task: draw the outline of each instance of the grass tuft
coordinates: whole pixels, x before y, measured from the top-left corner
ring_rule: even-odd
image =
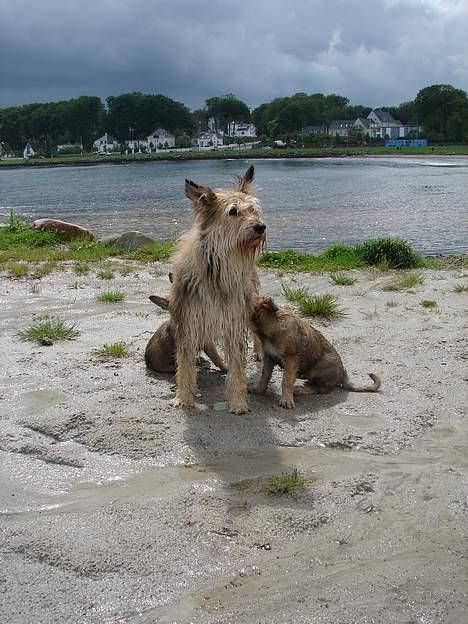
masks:
[[[330,273],[330,278],[333,283],[337,285],[341,285],[346,286],[353,285],[356,281],[356,279],[345,275],[341,273],[332,273],[331,275]]]
[[[76,328],[76,324],[69,324],[57,318],[36,319],[34,323],[24,330],[18,332],[18,335],[22,340],[36,342],[40,345],[44,339],[47,338],[53,341],[70,340],[75,338],[79,335],[79,331]]]
[[[97,295],[96,300],[99,302],[118,303],[122,302],[125,298],[125,294],[121,292],[117,291],[107,291]]]
[[[299,311],[305,316],[324,318],[330,320],[344,316],[344,312],[338,307],[336,297],[331,294],[323,294],[325,295],[313,296],[306,296],[299,301]]]
[[[282,283],[282,294],[288,301],[293,302],[299,302],[303,299],[308,296],[308,291],[306,287],[294,288],[290,288],[284,283]]]
[[[437,302],[433,300],[422,300],[420,303],[421,306],[425,308],[433,308],[437,307]]]
[[[74,266],[74,271],[77,276],[81,276],[86,275],[90,272],[90,267],[87,263],[81,262],[77,262]]]
[[[47,262],[42,264],[35,269],[29,276],[35,279],[40,279],[44,277],[52,272],[57,269],[57,262]]]
[[[307,484],[309,480],[301,476],[296,467],[292,473],[283,473],[280,475],[273,475],[264,486],[264,491],[273,496],[283,496],[285,495],[293,497],[296,495],[296,490],[300,488],[304,488]]]
[[[367,241],[355,246],[356,251],[365,263],[369,265],[378,265],[382,263],[388,263],[389,267],[404,269],[415,268],[424,266],[424,260],[406,241],[395,238],[386,238],[384,239],[376,239]]]
[[[21,263],[10,262],[5,265],[5,268],[8,272],[8,276],[12,278],[19,278],[26,277],[29,272],[29,268],[27,264]]]
[[[99,349],[95,350],[94,353],[96,356],[106,358],[125,358],[129,356],[128,348],[124,342],[116,342],[118,343],[105,344]]]
[[[388,292],[400,291],[406,289],[413,288],[416,286],[421,285],[424,281],[422,274],[418,273],[407,273],[404,277],[397,281],[392,282],[386,285],[382,289],[383,291]]]
[[[109,280],[114,278],[114,274],[112,270],[108,269],[103,269],[97,273],[97,277],[103,280]]]

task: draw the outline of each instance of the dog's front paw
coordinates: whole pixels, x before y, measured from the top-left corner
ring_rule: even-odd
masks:
[[[192,399],[186,398],[176,397],[170,401],[170,405],[173,407],[178,407],[193,408],[194,406],[194,400]]]
[[[243,403],[233,403],[229,404],[229,412],[238,415],[249,413],[250,409],[247,404],[248,403],[241,402]]]
[[[249,393],[254,394],[261,394],[265,392],[265,390],[259,386],[257,385],[249,385],[248,388],[247,387]]]
[[[281,397],[279,401],[279,406],[282,407],[286,409],[290,409],[295,407],[295,403],[293,397]]]

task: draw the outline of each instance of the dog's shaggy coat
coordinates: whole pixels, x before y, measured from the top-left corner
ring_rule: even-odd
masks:
[[[255,266],[255,259],[265,240],[265,225],[261,219],[259,203],[252,193],[252,185],[254,170],[252,165],[232,190],[215,191],[186,179],[185,194],[192,202],[195,214],[195,221],[191,230],[180,239],[173,260],[174,281],[170,298],[170,313],[175,324],[177,351],[176,396],[173,405],[193,407],[196,388],[195,358],[203,345],[222,339],[228,372],[226,379],[226,393],[229,409],[233,413],[240,414],[248,412],[245,372],[246,333],[249,323],[252,299],[258,288],[258,279]]]

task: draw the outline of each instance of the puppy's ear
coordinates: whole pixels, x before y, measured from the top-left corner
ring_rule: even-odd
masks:
[[[243,177],[240,177],[237,185],[236,190],[241,192],[248,193],[250,190],[254,177],[254,167],[252,164],[247,170]]]
[[[160,307],[165,310],[167,310],[169,306],[169,301],[167,298],[156,296],[150,296],[149,299],[156,305]]]
[[[169,272],[168,276],[170,283],[173,283],[174,279],[174,277],[173,272]]]
[[[272,298],[265,298],[263,304],[264,308],[269,311],[273,313],[277,312],[279,308],[278,307],[275,303]]]

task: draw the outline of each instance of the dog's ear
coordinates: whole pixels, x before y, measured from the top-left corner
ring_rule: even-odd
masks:
[[[247,170],[243,177],[240,177],[237,185],[236,190],[246,193],[250,191],[250,188],[254,178],[254,167],[252,164]]]
[[[174,277],[173,272],[169,272],[168,276],[170,283],[173,283],[174,279]]]
[[[267,310],[273,313],[277,312],[279,308],[278,307],[273,300],[273,299],[268,297],[264,299],[263,303],[263,307]]]
[[[216,198],[216,194],[209,187],[205,187],[197,184],[190,180],[186,179],[185,182],[185,194],[196,206],[200,204],[206,206],[210,205]]]
[[[169,301],[167,298],[156,296],[150,296],[149,299],[155,304],[165,310],[167,310],[169,306]]]

